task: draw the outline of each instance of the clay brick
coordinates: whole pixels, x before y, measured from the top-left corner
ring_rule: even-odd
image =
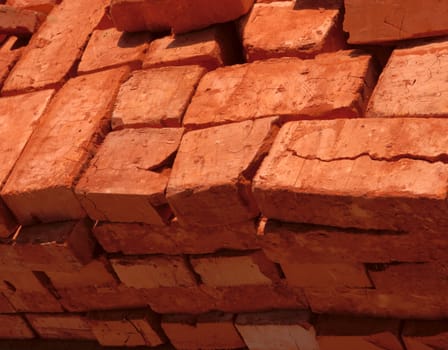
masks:
[[[99,30],[95,30],[92,34],[85,50],[78,68],[78,73],[84,73],[129,64],[133,69],[137,69],[141,67],[142,61],[152,37],[150,33],[146,32],[140,33],[124,33],[118,31],[114,28]]]
[[[249,349],[258,350],[284,349],[299,350],[318,350],[319,348],[316,339],[316,334],[314,329],[310,322],[310,313],[307,311],[297,310],[289,310],[287,311],[273,311],[261,313],[245,314],[238,315],[236,322],[236,327],[243,338]]]
[[[79,181],[75,191],[78,198],[89,216],[95,220],[103,220],[117,222],[139,222],[158,225],[164,225],[170,218],[172,214],[166,203],[165,192],[169,177],[170,165],[182,138],[183,129],[130,129],[109,133],[91,162],[90,166]],[[158,152],[148,152],[156,148]]]
[[[80,221],[75,221],[23,227],[15,239],[12,248],[16,256],[16,260],[7,264],[7,268],[29,269],[36,271],[50,271],[59,272],[76,271],[80,269],[92,259],[95,246],[95,242],[90,230],[90,223],[85,220]]]
[[[97,340],[93,333],[89,324],[84,316],[73,314],[56,315],[52,314],[30,314],[25,316],[33,328],[41,338],[48,339],[63,339],[86,340]]]
[[[21,9],[6,5],[0,5],[0,33],[10,34],[15,35],[30,35],[37,31],[43,19],[43,15],[35,11]]]
[[[153,41],[150,45],[147,54],[143,63],[143,68],[153,68],[166,66],[199,65],[208,70],[212,70],[224,65],[233,64],[238,59],[234,41],[238,39],[233,38],[232,26],[215,26],[205,30],[174,36],[167,36]]]
[[[448,328],[447,323],[444,319],[440,321],[406,321],[403,328],[402,337],[407,350],[420,350],[443,349],[448,348]]]
[[[85,165],[108,126],[112,105],[120,84],[128,72],[128,68],[123,67],[108,71],[101,72],[83,76],[70,80],[57,94],[50,105],[38,128],[29,141],[2,191],[2,196],[21,224],[31,224],[37,221],[44,222],[51,222],[82,218],[85,214],[73,191],[73,187]]]
[[[366,272],[364,265],[360,264],[346,264],[342,263],[322,264],[318,262],[314,263],[299,263],[285,260],[280,263],[288,284],[294,286],[306,288],[308,287],[315,288],[338,287],[365,288],[370,288],[372,285]]]
[[[373,93],[367,109],[366,116],[371,117],[446,117],[448,113],[448,107],[445,102],[448,98],[448,83],[444,77],[444,73],[448,68],[446,57],[448,57],[448,40],[442,40],[394,50],[383,72]]]
[[[288,58],[274,59],[221,68],[206,74],[201,81],[184,118],[184,124],[188,129],[277,115],[286,120],[297,119],[325,119],[343,117],[356,117],[362,115],[375,81],[375,74],[370,56],[350,51],[341,51],[336,53],[318,55],[314,60],[302,60],[298,58]]]
[[[345,0],[345,13],[344,30],[349,33],[349,43],[358,44],[386,42],[419,37],[427,37],[448,34],[448,25],[446,19],[448,12],[448,3],[435,0],[427,1],[423,3],[417,0],[406,1],[398,0],[393,0],[379,2],[375,1],[353,0]]]
[[[88,322],[92,328],[92,330],[98,341],[103,346],[126,346],[130,347],[141,346],[157,346],[164,343],[164,337],[160,327],[160,322],[157,316],[148,310],[149,311],[141,310],[137,311],[120,311],[104,313],[97,312],[89,314]]]
[[[273,2],[269,4],[256,4],[248,16],[242,21],[240,29],[245,55],[248,62],[263,59],[288,56],[289,57],[312,58],[318,54],[325,52],[337,51],[344,48],[345,42],[343,35],[339,8],[340,2],[329,0],[307,0],[303,1]],[[274,30],[265,30],[273,25],[271,24],[276,23]]]
[[[260,120],[243,122],[190,132],[184,135],[174,163],[167,190],[167,199],[181,225],[188,226],[216,226],[247,221],[257,216],[259,211],[250,192],[251,181],[253,174],[261,161],[267,153],[278,128],[275,124],[277,118],[265,118]]]
[[[193,254],[203,254],[212,253],[221,250],[243,250],[258,249],[258,244],[256,238],[256,227],[255,222],[251,221],[235,224],[209,228],[185,228],[181,227],[176,219],[168,226],[162,226],[138,224],[101,223],[94,228],[94,235],[101,245],[108,253],[139,254],[163,254],[170,255]]]
[[[1,291],[0,293],[0,313],[3,314],[8,314],[15,313],[16,311],[7,298]]]
[[[88,37],[103,16],[105,8],[108,3],[107,0],[81,0],[77,1],[64,1],[51,12],[51,19],[44,22],[39,31],[32,39],[24,52],[22,57],[16,65],[4,85],[3,93],[11,93],[19,91],[28,90],[60,85],[69,73],[73,66],[82,54],[82,49],[87,41]]]
[[[18,41],[18,37],[11,36],[3,44],[0,49],[0,90],[3,84],[10,72],[13,67],[22,54],[23,48],[15,48],[16,44]],[[2,36],[0,33],[0,44],[2,44]],[[6,39],[6,36],[3,38]]]
[[[224,23],[234,20],[248,12],[253,4],[254,0],[225,0],[217,2],[210,2],[203,0],[172,0],[161,3],[156,1],[140,0],[113,0],[111,3],[111,15],[116,27],[121,31],[138,31],[147,30],[155,32],[165,31],[170,29],[175,33],[180,33],[205,28],[216,23]]]
[[[165,315],[162,319],[162,327],[173,345],[179,349],[191,350],[200,349],[236,349],[245,347],[244,343],[233,324],[234,316],[230,314],[226,314],[215,312],[194,317],[189,315]]]
[[[404,350],[399,339],[399,332],[400,322],[395,320],[383,319],[356,318],[332,316],[321,316],[317,321],[317,326],[319,334],[318,341],[321,350],[346,349],[383,350]]]
[[[16,272],[0,271],[0,290],[17,312],[62,312],[63,310],[57,300],[41,282],[36,275],[31,272]]]
[[[274,263],[268,260],[262,252],[255,252],[255,253],[244,255],[224,256],[216,255],[192,258],[191,263],[194,269],[200,276],[203,283],[208,286],[213,287],[224,287],[250,285],[268,285],[279,279],[278,270]]]
[[[134,127],[180,127],[182,119],[188,105],[201,78],[205,74],[205,69],[199,66],[182,66],[178,67],[168,67],[134,72],[129,79],[122,86],[118,95],[116,105],[112,117],[112,128],[116,129]]]
[[[41,12],[46,14],[50,13],[56,4],[60,2],[60,0],[7,0],[6,4],[16,8],[23,9],[31,10]]]
[[[401,230],[414,230],[423,229],[444,232],[448,226],[448,214],[447,196],[448,166],[444,161],[447,144],[446,132],[448,123],[441,119],[426,120],[416,119],[346,119],[330,121],[309,121],[288,123],[281,130],[271,150],[254,179],[254,196],[265,217],[291,222],[299,222],[366,229]],[[432,134],[431,139],[426,138],[428,134]]]
[[[2,155],[2,161],[0,165],[0,187],[6,182],[17,160],[25,147],[39,120],[54,93],[53,89],[12,97],[6,97],[0,98],[0,114],[2,117],[2,122],[0,125],[0,152]],[[7,208],[0,199],[0,237],[6,238],[16,230],[17,225],[8,208]],[[0,50],[0,58],[3,51]],[[20,118],[16,117],[20,114]]]
[[[34,334],[28,326],[22,317],[18,315],[0,315],[0,325],[1,323],[0,332],[0,339],[29,339],[34,338]]]
[[[111,263],[120,280],[127,286],[139,289],[148,289],[166,287],[194,287],[196,284],[192,271],[190,271],[184,258],[177,257],[153,256],[142,258],[130,258],[112,259]]]

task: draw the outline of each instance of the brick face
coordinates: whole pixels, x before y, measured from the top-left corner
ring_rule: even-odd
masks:
[[[87,323],[86,318],[80,315],[65,315],[43,314],[28,314],[26,317],[35,331],[39,334],[39,336],[45,339],[63,339],[86,340],[96,340],[89,324]]]

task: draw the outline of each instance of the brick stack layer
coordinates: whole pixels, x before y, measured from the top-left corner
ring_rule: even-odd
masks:
[[[327,0],[269,1],[232,0],[220,1],[84,0],[8,0],[0,5],[0,349],[115,349],[302,350],[411,350],[448,349],[448,242],[445,236],[448,230],[448,38],[447,6],[444,2]]]

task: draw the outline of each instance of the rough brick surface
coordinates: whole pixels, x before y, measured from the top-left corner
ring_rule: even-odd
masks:
[[[54,92],[52,89],[13,97],[6,97],[0,98],[0,114],[2,117],[2,122],[0,126],[0,151],[2,155],[2,161],[0,164],[0,182],[1,186],[5,183],[15,164],[29,139],[52,96]],[[8,210],[3,203],[0,203],[0,237],[8,237],[17,227],[15,221]],[[20,114],[20,118],[16,117]]]
[[[134,127],[180,127],[183,116],[190,101],[201,78],[205,74],[205,69],[199,66],[182,66],[178,67],[167,67],[134,72],[129,79],[122,86],[118,95],[116,105],[112,117],[112,128],[116,129]]]
[[[2,45],[0,49],[0,90],[3,84],[14,65],[20,57],[24,48],[17,48],[15,47],[18,41],[18,37],[14,36],[10,36],[3,44],[2,41],[6,39],[6,34],[3,38],[1,33],[0,36],[0,43]]]
[[[50,13],[53,8],[56,4],[60,2],[60,0],[7,0],[6,4],[17,8],[21,8],[29,10],[32,10],[40,12],[47,14]]]
[[[288,58],[274,59],[218,69],[205,75],[201,81],[184,118],[184,125],[189,128],[194,128],[277,115],[281,116],[285,119],[312,119],[362,116],[375,81],[375,77],[370,56],[358,54],[352,51],[343,51],[336,53],[319,55],[313,60],[303,60],[296,58]]]
[[[0,292],[0,313],[5,314],[11,314],[17,312],[4,294]]]
[[[114,27],[109,29],[95,30],[92,34],[85,50],[78,68],[78,73],[84,73],[127,64],[136,69],[141,67],[142,61],[152,37],[150,33],[145,32],[132,34],[119,32]]]
[[[246,58],[249,61],[278,57],[290,57],[311,58],[320,53],[334,51],[344,48],[345,43],[341,27],[342,23],[339,10],[340,2],[329,0],[319,1],[307,0],[305,1],[287,1],[273,2],[269,4],[256,4],[248,16],[242,21],[240,30]],[[265,30],[271,26],[272,30]]]
[[[85,214],[73,192],[73,187],[90,156],[108,125],[113,101],[120,83],[127,73],[127,68],[117,68],[117,69],[79,77],[71,80],[60,90],[51,103],[37,130],[32,136],[2,192],[2,196],[21,224],[29,224],[37,221],[48,222],[82,218]]]
[[[212,313],[199,316],[197,318],[187,315],[168,315],[163,317],[162,322],[162,327],[173,345],[179,349],[191,350],[198,349],[238,349],[244,347],[245,344],[238,333],[233,323],[234,316],[230,314]]]
[[[448,116],[447,91],[448,85],[444,73],[448,67],[447,59],[448,55],[448,40],[444,39],[430,43],[417,45],[409,48],[395,49],[383,72],[373,93],[367,109],[366,115],[370,117],[438,117],[444,117]]]
[[[145,289],[168,287],[194,287],[196,283],[193,273],[189,269],[185,259],[180,257],[159,257],[155,256],[153,257],[139,258],[135,259],[131,258],[124,259],[112,259],[111,263],[115,271],[122,282],[129,287]]]
[[[301,350],[315,350],[319,349],[316,339],[316,334],[314,328],[310,322],[310,313],[307,311],[301,311],[289,310],[287,311],[274,311],[262,313],[244,314],[237,315],[236,323],[236,327],[243,338],[249,349],[260,350],[282,349]]]
[[[17,315],[0,315],[0,324],[2,325],[0,328],[0,339],[29,339],[34,338],[34,334],[21,316]]]
[[[226,64],[232,64],[238,59],[236,51],[237,49],[232,39],[233,32],[231,26],[214,26],[214,27],[200,31],[174,36],[167,36],[153,41],[150,45],[147,54],[143,63],[143,68],[153,68],[167,66],[194,65],[199,65],[210,71]]]
[[[170,165],[179,145],[183,132],[181,128],[167,129],[145,129],[116,131],[108,135],[96,155],[92,160],[88,169],[80,180],[76,188],[76,193],[87,213],[93,220],[103,220],[115,222],[140,222],[149,224],[162,225],[170,219],[171,213],[166,203],[165,192],[170,172]]]
[[[448,166],[443,162],[447,139],[444,131],[448,125],[444,120],[393,119],[345,120],[333,121],[313,121],[288,123],[282,128],[271,151],[254,179],[254,194],[264,216],[291,222],[303,222],[343,227],[356,227],[366,229],[385,229],[400,230],[425,228],[443,232],[447,224],[447,196]],[[430,131],[432,136],[430,140],[425,137]]]
[[[268,151],[273,138],[277,130],[275,124],[276,118],[267,118],[255,121],[249,121],[190,132],[184,135],[183,139],[174,163],[167,190],[167,199],[181,224],[195,226],[216,226],[246,221],[257,216],[258,209],[250,193],[250,183],[254,171]],[[222,164],[227,164],[223,170]]]
[[[0,5],[0,33],[10,34],[17,35],[30,35],[34,33],[39,27],[43,19],[43,17],[40,13],[33,11],[21,9],[6,5]]]
[[[122,31],[135,31],[148,30],[156,32],[161,31],[171,30],[175,33],[181,33],[208,27],[212,24],[228,22],[234,20],[248,12],[255,0],[225,0],[211,3],[205,0],[171,0],[161,3],[156,1],[138,0],[113,0],[111,4],[111,15],[117,28]]]
[[[443,349],[448,348],[448,327],[446,321],[407,321],[404,325],[402,335],[403,340],[407,350],[422,350]]]
[[[446,19],[448,15],[448,5],[445,1],[431,0],[424,3],[417,0],[404,1],[400,0],[376,2],[378,1],[350,0],[345,0],[345,15],[344,30],[349,32],[349,42],[354,44],[387,42],[392,41],[413,38],[448,34],[448,25]]]
[[[48,339],[63,339],[86,340],[97,340],[93,333],[90,326],[84,316],[71,314],[70,315],[40,314],[30,314],[25,316],[33,328],[39,335],[41,338]]]
[[[107,4],[106,0],[82,0],[78,1],[66,1],[55,8],[51,15],[51,20],[45,21],[37,34],[33,36],[22,57],[16,65],[5,83],[3,91],[8,93],[59,85],[69,73],[76,60],[80,58],[81,50],[85,44],[90,33],[98,23],[103,15]]]

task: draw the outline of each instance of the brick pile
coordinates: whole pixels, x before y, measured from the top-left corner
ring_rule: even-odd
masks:
[[[448,77],[448,6],[444,1],[362,0],[206,1],[104,0],[6,0],[0,8],[0,349],[113,349],[256,350],[411,350],[448,349],[448,239]]]

